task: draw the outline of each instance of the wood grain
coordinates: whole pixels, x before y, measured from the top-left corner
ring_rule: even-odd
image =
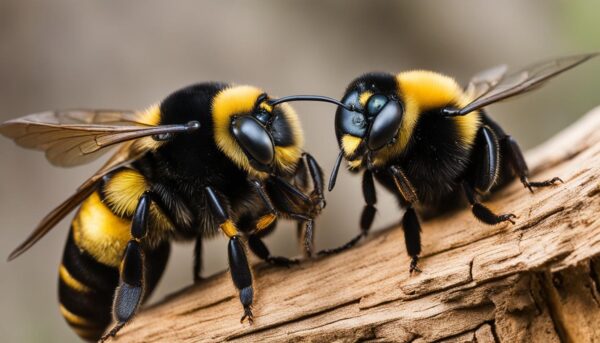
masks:
[[[581,342],[600,341],[600,107],[552,139],[526,154],[536,180],[560,176],[566,183],[530,194],[520,183],[514,182],[485,203],[499,213],[513,212],[519,217],[516,225],[506,224],[488,226],[477,222],[468,209],[423,223],[423,253],[420,265],[423,272],[414,276],[408,274],[409,258],[405,255],[402,229],[397,227],[378,232],[350,251],[326,258],[304,261],[298,266],[287,269],[258,264],[254,268],[256,292],[254,325],[239,322],[242,309],[228,274],[223,272],[186,289],[141,312],[120,334],[116,342],[200,342],[223,341],[258,342],[349,342],[364,341],[387,342],[516,342]]]

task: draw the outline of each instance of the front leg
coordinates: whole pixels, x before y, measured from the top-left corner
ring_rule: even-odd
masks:
[[[361,232],[349,241],[341,246],[331,249],[325,249],[318,252],[318,255],[328,255],[335,254],[348,249],[357,244],[361,239],[367,235],[371,228],[376,213],[376,209],[375,205],[377,201],[376,192],[372,173],[370,170],[366,170],[363,174],[362,185],[362,190],[365,203],[361,216],[360,223]]]
[[[300,261],[280,256],[273,256],[265,244],[260,237],[262,232],[267,231],[276,225],[276,218],[278,217],[278,213],[266,191],[262,182],[257,180],[250,181],[267,209],[268,213],[260,217],[256,223],[256,230],[249,235],[248,242],[250,248],[255,255],[267,262],[276,265],[289,267],[290,265],[299,263]]]
[[[228,215],[226,210],[215,191],[210,187],[206,187],[205,189],[210,205],[213,214],[219,222],[219,226],[223,233],[230,239],[228,245],[228,257],[230,272],[234,285],[238,289],[240,300],[244,309],[244,313],[239,321],[243,322],[246,317],[251,325],[253,322],[253,315],[251,308],[253,301],[253,295],[252,276],[244,248],[244,244],[241,239],[235,225]]]
[[[405,238],[405,243],[407,252],[411,259],[409,270],[410,274],[421,271],[418,267],[418,262],[421,251],[421,239],[420,235],[421,229],[418,217],[413,207],[414,203],[418,202],[418,196],[416,190],[408,178],[399,166],[390,166],[389,171],[399,192],[407,206],[406,210],[403,216],[402,222]]]
[[[326,207],[326,202],[324,196],[324,191],[323,172],[320,166],[311,154],[305,152],[302,155],[308,168],[311,179],[313,186],[313,190],[311,194],[314,194],[318,203],[318,206],[322,209]]]
[[[318,214],[318,210],[312,200],[298,188],[278,176],[272,175],[264,184],[260,181],[254,181],[255,187],[260,194],[262,199],[274,210],[274,204],[276,204],[281,213],[304,224],[302,231],[304,231],[304,241],[306,256],[312,256],[312,242],[314,223],[314,217]]]

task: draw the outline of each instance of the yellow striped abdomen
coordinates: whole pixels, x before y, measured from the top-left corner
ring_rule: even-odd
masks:
[[[114,172],[101,187],[83,202],[72,223],[59,272],[59,297],[61,314],[76,333],[84,340],[98,340],[112,321],[112,307],[114,292],[119,282],[119,268],[126,245],[131,238],[131,219],[138,199],[146,189],[145,181],[139,172],[131,169],[122,169]],[[147,247],[145,252],[146,260],[145,276],[146,285],[146,296],[152,291],[163,272],[169,253],[169,242],[155,242],[150,251]]]

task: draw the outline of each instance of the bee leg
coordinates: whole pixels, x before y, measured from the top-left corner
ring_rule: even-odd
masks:
[[[308,256],[312,256],[312,245],[314,221],[310,215],[299,213],[292,202],[285,200],[287,201],[280,201],[279,204],[282,212],[293,219],[305,224],[304,228],[305,236],[305,251]],[[311,200],[298,188],[277,177],[272,177],[272,186],[274,187],[288,198],[293,198],[298,202],[304,204],[303,208],[311,208],[312,204]],[[260,181],[256,180],[252,180],[251,182],[267,208],[274,220],[278,215],[270,197],[265,190],[264,184]],[[257,231],[262,230],[260,224],[262,217],[257,225]],[[266,224],[263,228],[268,226]]]
[[[220,229],[229,237],[228,250],[228,259],[230,268],[230,272],[234,285],[238,290],[241,303],[244,309],[244,313],[239,322],[243,322],[246,317],[251,325],[253,322],[253,315],[251,309],[253,298],[252,274],[247,259],[244,244],[234,223],[228,216],[224,206],[219,199],[215,191],[210,187],[206,187],[205,189],[213,214],[220,222]]]
[[[402,221],[402,224],[404,232],[406,249],[408,254],[411,258],[409,270],[410,275],[411,274],[422,271],[418,267],[418,262],[421,251],[421,239],[420,235],[421,229],[419,221],[415,211],[411,205],[405,211]]]
[[[324,198],[324,193],[323,172],[320,166],[311,154],[305,152],[302,156],[305,160],[310,174],[313,185],[313,193],[317,198],[321,209],[326,206],[326,202]]]
[[[251,183],[260,197],[267,209],[268,213],[264,215],[259,218],[256,224],[256,232],[260,232],[266,229],[271,227],[271,225],[275,223],[276,220],[279,215],[272,202],[265,190],[264,185],[261,181],[255,180],[250,180]]]
[[[198,282],[203,279],[202,278],[201,274],[202,266],[202,237],[199,235],[196,239],[194,249],[194,255],[193,274],[194,282]]]
[[[365,205],[362,212],[360,222],[360,233],[343,245],[336,248],[323,250],[318,252],[318,255],[328,255],[335,254],[348,249],[355,245],[364,237],[366,237],[372,225],[376,213],[376,209],[375,205],[377,201],[375,187],[372,172],[367,170],[363,173],[362,188],[363,196],[366,204]]]
[[[421,239],[420,235],[421,229],[418,217],[412,205],[418,202],[418,195],[413,185],[403,171],[399,166],[390,166],[389,172],[393,178],[395,184],[403,200],[402,203],[408,206],[407,207],[402,220],[402,224],[404,232],[406,249],[408,254],[411,258],[409,270],[411,274],[422,271],[418,267],[418,262],[421,251]]]
[[[101,343],[110,337],[114,337],[122,328],[136,313],[143,299],[146,284],[144,267],[145,259],[144,253],[140,241],[145,235],[147,227],[151,198],[150,193],[146,192],[140,197],[132,220],[131,229],[131,233],[132,239],[127,243],[120,267],[120,278],[119,285],[116,290],[113,305],[113,315],[117,324],[107,333],[100,339]]]
[[[467,198],[469,202],[472,206],[472,212],[475,217],[479,220],[487,224],[493,225],[508,221],[515,225],[514,219],[517,217],[512,213],[499,215],[492,212],[492,211],[477,200],[475,191],[473,189],[467,182],[463,182],[463,187]]]
[[[482,126],[478,131],[473,156],[473,164],[470,175],[468,177],[473,188],[483,193],[487,193],[496,182],[500,167],[499,160],[499,143],[495,133],[489,126]]]
[[[268,248],[258,235],[253,234],[248,237],[248,244],[252,252],[260,258],[269,263],[275,265],[289,267],[294,264],[298,264],[300,260],[294,259],[290,259],[285,257],[279,256],[272,256]]]
[[[501,139],[502,146],[506,152],[506,156],[512,166],[515,173],[519,176],[521,183],[533,193],[533,188],[552,186],[559,182],[564,183],[558,176],[551,179],[539,182],[529,181],[528,177],[529,173],[528,167],[521,150],[516,141],[511,136],[507,135]]]

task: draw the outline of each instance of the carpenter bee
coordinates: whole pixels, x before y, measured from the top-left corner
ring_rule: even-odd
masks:
[[[74,194],[46,216],[32,234],[8,257],[12,260],[31,247],[71,211],[81,205],[72,222],[59,271],[59,292],[60,310],[67,322],[80,337],[87,340],[104,340],[115,335],[132,317],[157,284],[168,260],[171,240],[196,240],[194,278],[200,276],[202,239],[212,237],[220,231],[229,237],[228,256],[231,276],[244,309],[241,321],[247,318],[252,323],[253,281],[245,250],[246,241],[251,251],[262,259],[274,264],[289,265],[293,260],[272,255],[260,238],[273,230],[279,216],[296,220],[304,232],[307,252],[311,250],[313,221],[324,206],[322,172],[314,158],[302,150],[303,136],[296,113],[286,102],[299,98],[272,99],[258,88],[220,83],[200,83],[175,91],[160,103],[140,112],[83,110],[43,112],[8,121],[0,126],[0,133],[12,139],[20,146],[44,151],[48,160],[55,165],[65,167],[75,166],[95,160],[110,147],[120,144],[120,148],[99,171],[81,185]],[[111,322],[111,313],[116,324],[105,334]]]
[[[420,227],[417,211],[424,217],[435,215],[464,202],[464,194],[475,217],[484,223],[492,225],[504,222],[514,223],[515,214],[496,214],[480,202],[480,198],[518,176],[523,185],[531,191],[535,188],[550,186],[562,181],[557,177],[541,182],[529,181],[528,168],[518,143],[485,113],[484,106],[536,89],[551,78],[588,60],[598,54],[588,54],[562,58],[538,64],[509,75],[504,65],[476,74],[464,90],[453,78],[435,72],[420,70],[403,72],[396,75],[388,73],[369,73],[359,77],[350,83],[341,101],[346,106],[337,109],[335,120],[335,131],[340,151],[329,181],[329,190],[333,189],[341,162],[345,158],[352,173],[362,172],[362,188],[365,204],[360,221],[360,233],[343,246],[318,252],[322,254],[336,253],[354,245],[369,232],[376,212],[376,196],[374,178],[395,196],[405,211],[402,221],[407,252],[411,258],[410,272],[418,271],[417,263],[421,250]]]

